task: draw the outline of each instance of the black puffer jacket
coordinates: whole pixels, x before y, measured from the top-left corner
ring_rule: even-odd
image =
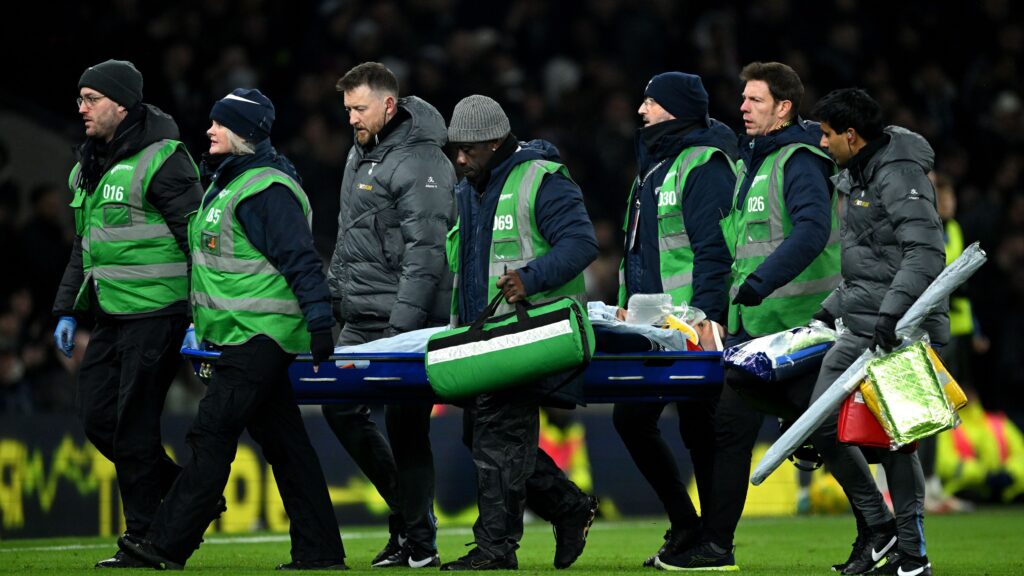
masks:
[[[446,324],[449,320],[452,281],[445,258],[445,237],[455,220],[454,190],[455,180],[454,168],[442,149],[446,143],[446,130],[443,118],[430,104],[416,97],[399,99],[399,107],[408,117],[392,119],[400,122],[368,151],[357,142],[349,152],[341,190],[338,237],[328,276],[328,284],[343,321],[399,333],[434,325]]]
[[[79,161],[83,164],[83,172],[95,174],[94,186],[105,173],[120,160],[137,153],[147,146],[163,139],[180,140],[179,128],[173,118],[152,105],[141,104],[131,110],[119,126],[112,141],[108,145],[89,138],[78,150]],[[188,255],[187,225],[189,215],[197,210],[203,193],[195,164],[183,147],[179,147],[164,163],[150,181],[145,197],[162,215],[182,252]],[[76,236],[71,255],[56,296],[52,311],[56,316],[73,315],[75,299],[84,280],[81,237]],[[183,299],[161,310],[135,315],[120,315],[119,318],[134,318],[189,313],[187,302]],[[89,306],[94,313],[103,314],[98,306]]]
[[[842,221],[842,283],[822,305],[835,316],[841,316],[847,328],[859,335],[871,337],[879,314],[901,317],[942,270],[945,263],[945,249],[942,223],[937,213],[935,192],[926,175],[934,163],[934,152],[923,136],[899,127],[891,126],[885,129],[885,138],[890,139],[860,168],[846,169],[835,177],[836,188],[845,195],[845,214]],[[929,333],[932,343],[945,344],[949,337],[948,302],[927,318],[922,327]]]

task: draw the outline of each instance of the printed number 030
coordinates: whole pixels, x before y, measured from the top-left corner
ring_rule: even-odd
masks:
[[[496,215],[494,222],[494,230],[512,230],[514,226],[513,216],[509,214],[510,215]]]

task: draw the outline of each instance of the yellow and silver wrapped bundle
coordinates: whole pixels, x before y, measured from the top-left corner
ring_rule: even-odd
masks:
[[[869,361],[866,369],[867,377],[861,388],[867,396],[873,396],[873,411],[892,441],[894,449],[954,427],[957,423],[957,418],[940,383],[925,343],[920,341],[885,356]]]

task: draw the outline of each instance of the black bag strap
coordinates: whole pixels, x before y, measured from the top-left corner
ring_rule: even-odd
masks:
[[[504,297],[503,293],[499,292],[490,302],[487,306],[470,326],[470,331],[480,332],[488,319],[494,316]],[[528,320],[527,310],[533,307],[526,299],[514,303],[517,319],[521,322]]]

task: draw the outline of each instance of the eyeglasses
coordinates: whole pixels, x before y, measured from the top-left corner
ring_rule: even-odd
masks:
[[[87,108],[92,108],[100,101],[108,97],[101,95],[98,96],[94,95],[84,95],[86,96],[81,96],[76,99],[77,104],[80,108],[84,103]]]

